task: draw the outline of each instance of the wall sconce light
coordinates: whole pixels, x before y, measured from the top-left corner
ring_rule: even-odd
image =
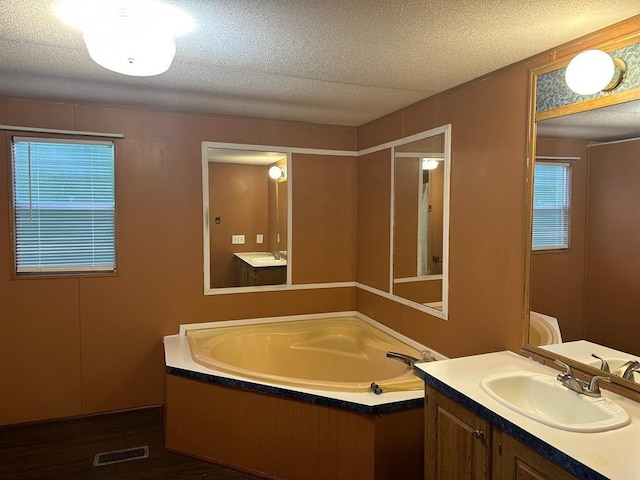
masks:
[[[573,91],[581,95],[590,95],[602,91],[610,91],[614,89],[622,82],[626,69],[626,64],[621,58],[613,58],[606,52],[599,50],[587,50],[574,57],[566,68],[565,79],[568,87]]]
[[[426,157],[425,156],[422,160],[422,169],[425,170],[432,170],[438,167],[439,162],[437,160]]]
[[[161,74],[168,70],[174,58],[176,50],[174,38],[189,32],[194,28],[194,21],[188,14],[176,7],[152,0],[65,0],[57,5],[56,12],[66,23],[83,31],[83,38],[90,56],[99,65],[115,72],[132,76],[151,76]]]
[[[285,173],[284,169],[278,166],[271,166],[268,171],[269,177],[275,180],[277,180],[285,177]]]

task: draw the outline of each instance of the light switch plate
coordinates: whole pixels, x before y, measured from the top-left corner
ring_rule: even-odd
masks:
[[[263,234],[257,234],[256,237],[256,243],[258,244],[262,244],[263,242]]]
[[[232,244],[244,244],[245,242],[245,235],[232,235]]]

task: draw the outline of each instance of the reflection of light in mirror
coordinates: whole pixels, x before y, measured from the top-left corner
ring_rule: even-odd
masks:
[[[269,176],[269,177],[275,180],[280,179],[280,178],[284,177],[284,171],[281,167],[275,166],[271,166],[268,172]]]
[[[438,167],[438,160],[425,157],[422,160],[422,169],[425,170],[432,170]]]

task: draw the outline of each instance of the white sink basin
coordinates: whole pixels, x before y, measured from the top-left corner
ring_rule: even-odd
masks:
[[[272,265],[282,265],[286,264],[286,260],[281,258],[280,259],[276,259],[272,256],[268,256],[270,257],[256,257],[252,259],[252,261],[259,264]]]
[[[286,258],[275,259],[273,255],[267,252],[245,252],[241,253],[235,253],[235,255],[253,267],[262,267],[283,266],[287,266],[287,262]]]
[[[601,432],[619,428],[630,424],[630,417],[626,411],[606,397],[595,398],[574,392],[561,385],[554,376],[524,371],[520,371],[488,376],[481,381],[480,386],[486,393],[505,406],[525,416],[549,426],[564,430],[578,432]]]

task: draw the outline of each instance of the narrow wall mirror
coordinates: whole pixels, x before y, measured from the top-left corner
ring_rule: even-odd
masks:
[[[209,142],[203,149],[203,227],[205,267],[205,292],[223,293],[229,291],[252,290],[263,287],[290,283],[289,220],[289,188],[290,162],[288,153],[269,150],[244,149],[241,145],[230,147]]]
[[[441,318],[447,319],[448,305],[448,237],[450,154],[450,125],[409,137],[393,148],[394,193],[393,224],[393,246],[392,293],[419,308]]]
[[[640,346],[636,325],[640,312],[640,219],[637,207],[640,203],[640,102],[640,78],[630,77],[626,91],[615,93],[579,108],[558,108],[555,113],[537,114],[531,140],[532,216],[528,311],[529,318],[526,348],[551,358],[561,358],[589,368],[589,373],[609,374],[615,382],[640,391],[640,373],[634,370],[632,362],[640,360]]]

